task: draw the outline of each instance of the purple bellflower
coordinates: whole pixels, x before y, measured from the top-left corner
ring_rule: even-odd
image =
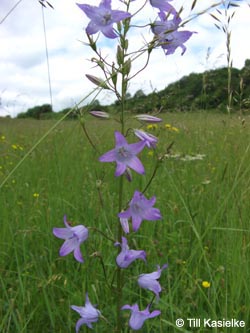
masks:
[[[148,200],[143,194],[136,190],[127,210],[118,214],[119,217],[124,219],[125,218],[132,218],[132,227],[133,231],[137,231],[139,228],[142,221],[143,220],[160,220],[162,217],[159,209],[153,207],[156,201],[156,200],[155,196]]]
[[[139,159],[136,155],[144,148],[146,142],[142,141],[132,144],[128,144],[124,136],[119,132],[115,130],[115,137],[116,143],[115,148],[102,155],[99,159],[100,162],[116,162],[117,165],[115,173],[115,176],[119,176],[126,172],[127,168],[130,168],[136,171],[137,173],[142,174],[145,172],[144,167]]]
[[[150,312],[149,310],[150,306],[148,305],[146,309],[142,311],[139,311],[139,308],[137,304],[135,304],[131,306],[129,305],[125,305],[120,309],[123,310],[131,310],[131,316],[129,322],[129,326],[134,330],[140,330],[142,327],[146,319],[153,318],[161,314],[161,311],[157,310],[156,310],[151,313]]]
[[[173,19],[169,20],[165,13],[161,11],[158,15],[159,15],[161,21],[155,21],[152,26],[152,30],[158,40],[159,44],[164,50],[166,55],[173,54],[179,46],[182,50],[181,56],[186,52],[186,47],[184,44],[192,35],[195,32],[185,31],[178,31],[179,25],[182,19],[177,15],[179,14],[175,15]]]
[[[173,1],[171,0],[150,0],[150,2],[151,6],[157,8],[161,11],[164,11],[169,13],[170,14],[176,15],[177,13],[177,12],[173,6],[169,4],[169,1]]]
[[[81,10],[83,10],[90,20],[91,20],[86,29],[86,32],[90,35],[94,34],[100,31],[107,37],[112,39],[118,36],[114,31],[113,24],[123,20],[131,16],[132,15],[124,11],[116,10],[111,10],[111,0],[102,0],[99,7],[86,4],[77,4]]]
[[[146,261],[146,255],[145,251],[141,250],[130,250],[128,245],[127,243],[127,239],[124,237],[122,237],[122,244],[118,243],[114,244],[116,245],[120,245],[122,250],[121,251],[119,255],[117,256],[116,261],[117,265],[121,268],[127,268],[131,263],[137,259],[140,259]]]
[[[134,133],[140,140],[144,141],[147,147],[150,148],[156,148],[156,146],[158,139],[153,135],[142,130],[136,129],[134,129]]]
[[[74,251],[74,256],[76,260],[82,263],[84,262],[80,249],[80,245],[88,238],[88,230],[85,226],[81,225],[76,226],[72,227],[68,224],[65,214],[64,219],[64,223],[66,227],[67,228],[53,228],[53,234],[57,237],[61,239],[64,239],[65,241],[61,247],[59,252],[60,256],[65,256],[69,254],[70,252]]]
[[[70,307],[82,317],[77,321],[76,326],[76,333],[78,333],[81,326],[85,324],[86,325],[90,328],[92,329],[92,323],[97,322],[101,313],[93,306],[89,300],[88,294],[86,292],[86,297],[85,306],[81,307],[73,305]]]
[[[147,274],[141,274],[138,279],[138,283],[141,288],[147,289],[154,292],[158,300],[159,298],[159,293],[162,291],[161,286],[158,280],[160,277],[163,270],[167,268],[168,264],[164,264],[161,269],[160,266],[157,266],[157,271]]]

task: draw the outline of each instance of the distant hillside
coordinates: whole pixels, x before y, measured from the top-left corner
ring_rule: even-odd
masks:
[[[180,80],[167,86],[164,90],[145,95],[143,90],[138,90],[133,97],[129,96],[126,102],[126,108],[135,113],[146,113],[162,109],[160,110],[163,112],[188,111],[203,110],[213,110],[219,112],[226,112],[227,108],[227,104],[228,92],[227,88],[228,82],[228,68],[220,68],[214,70],[206,71],[203,73],[193,73],[180,79]],[[246,111],[250,110],[250,60],[248,59],[241,70],[234,68],[231,69],[232,80],[231,81],[233,102],[232,103],[232,111]],[[19,115],[18,118],[25,118],[30,117],[38,119],[47,119],[59,117],[69,111],[70,107],[57,113],[53,112],[50,105],[45,104],[41,106],[36,106]],[[113,112],[117,110],[118,102],[111,105],[102,106],[97,99],[90,109],[101,110],[108,112]],[[74,112],[69,118],[74,118],[77,116]]]
[[[138,91],[135,96],[129,99],[127,103],[127,108],[134,112],[143,113],[162,108],[162,111],[182,111],[215,109],[219,111],[226,111],[228,92],[227,94],[228,68],[221,68],[213,70],[207,71],[203,73],[193,73],[180,79],[180,80],[167,86],[164,90],[157,92],[150,93],[149,95],[145,95],[142,90]],[[234,68],[231,69],[232,77],[233,109],[236,111],[250,108],[250,60],[246,60],[245,65],[241,70]]]

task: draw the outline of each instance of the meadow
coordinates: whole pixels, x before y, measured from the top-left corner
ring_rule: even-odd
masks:
[[[98,157],[83,134],[82,128],[77,120],[64,121],[43,140],[3,185],[4,180],[19,161],[53,124],[53,120],[0,119],[0,187],[0,221],[1,225],[0,242],[0,333],[56,333],[75,332],[76,313],[70,309],[70,304],[83,305],[87,288],[91,299],[97,303],[105,318],[96,323],[93,330],[83,327],[80,332],[111,332],[110,323],[115,307],[104,302],[112,292],[112,281],[114,277],[116,252],[112,241],[108,242],[97,229],[113,240],[112,226],[117,223],[117,182],[114,178],[114,168],[98,162]],[[157,205],[163,216],[163,220],[155,222],[143,222],[139,234],[134,236],[135,247],[148,249],[149,271],[155,270],[152,262],[161,265],[169,263],[161,278],[162,292],[158,307],[162,312],[160,317],[147,321],[140,332],[163,333],[183,332],[216,333],[250,332],[250,180],[250,118],[240,119],[235,115],[200,113],[163,114],[163,124],[147,130],[160,137],[157,149],[153,154],[146,149],[139,155],[147,171],[145,176],[135,177],[131,186],[127,186],[125,193],[128,201],[135,188],[144,188],[151,177],[160,156],[161,162],[147,192],[147,196],[157,195]],[[53,227],[62,227],[64,214],[75,224],[82,224],[91,227],[91,236],[81,248],[86,263],[82,266],[70,256],[59,257],[58,252],[62,242],[51,234]],[[101,155],[114,146],[113,131],[116,125],[111,121],[101,121],[89,117],[86,124],[88,131]],[[178,328],[175,324],[176,318],[209,318],[216,320],[236,318],[245,322],[245,328],[219,328],[189,327]],[[138,289],[136,280],[131,278],[123,285],[127,303],[132,304],[137,301],[139,292],[142,300],[147,297],[146,291]],[[131,332],[127,325],[128,312],[124,311],[124,332]],[[130,270],[144,267],[145,263],[141,262]]]

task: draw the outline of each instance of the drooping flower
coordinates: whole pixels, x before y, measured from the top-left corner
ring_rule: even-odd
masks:
[[[132,218],[132,225],[133,231],[137,231],[139,228],[142,221],[143,220],[158,220],[162,218],[161,214],[159,209],[153,207],[156,201],[156,197],[154,196],[150,199],[148,200],[141,192],[137,191],[136,190],[127,210],[118,214],[119,218]]]
[[[141,141],[133,144],[128,144],[124,136],[119,132],[115,130],[115,137],[116,143],[115,148],[102,155],[99,159],[100,162],[116,162],[117,165],[115,173],[115,176],[120,176],[126,171],[127,167],[132,169],[136,171],[136,172],[140,174],[144,174],[144,167],[139,159],[136,155],[144,148],[145,142]]]
[[[168,264],[164,264],[161,269],[159,265],[157,267],[157,271],[147,274],[141,274],[138,279],[138,283],[141,288],[147,289],[153,291],[158,299],[159,299],[159,293],[162,291],[161,286],[158,280],[160,277],[163,270],[167,268]]]
[[[147,147],[150,148],[156,148],[156,145],[158,141],[157,137],[156,137],[153,135],[142,130],[136,129],[134,129],[134,133],[140,140],[144,141]]]
[[[65,240],[59,251],[60,256],[65,256],[69,254],[69,253],[73,251],[74,252],[74,256],[76,260],[82,263],[84,262],[80,249],[80,245],[88,238],[88,230],[85,226],[81,225],[76,225],[78,226],[71,227],[67,221],[66,214],[64,217],[64,223],[66,227],[67,228],[53,228],[53,234],[57,237]]]
[[[159,44],[164,50],[166,55],[173,54],[179,46],[182,50],[181,56],[185,53],[186,47],[184,44],[192,35],[195,32],[187,31],[178,31],[179,26],[181,22],[181,18],[176,14],[173,19],[168,19],[165,13],[161,11],[159,14],[160,21],[155,21],[152,26],[152,30],[154,34],[155,34]]]
[[[86,325],[90,328],[92,329],[92,323],[97,322],[101,314],[99,310],[98,310],[93,306],[89,300],[88,293],[86,293],[85,307],[84,305],[83,307],[72,305],[71,308],[78,313],[81,317],[77,322],[76,325],[76,333],[78,333],[81,326],[85,324]]]
[[[133,330],[137,330],[141,329],[146,319],[153,318],[161,314],[161,311],[157,310],[154,310],[154,311],[150,313],[149,308],[150,310],[150,305],[148,305],[146,309],[142,311],[139,310],[138,304],[135,304],[131,306],[129,305],[125,305],[120,309],[123,310],[131,310],[131,316],[129,321],[129,325]]]
[[[127,239],[124,237],[122,237],[122,244],[118,243],[114,245],[120,245],[121,247],[121,251],[117,257],[116,260],[117,265],[121,268],[127,268],[131,263],[137,259],[140,259],[146,261],[146,255],[145,251],[141,250],[130,250],[128,245],[127,243]]]
[[[169,1],[173,1],[171,0],[150,0],[150,2],[151,6],[157,8],[161,11],[164,11],[174,15],[178,13],[177,12],[174,7],[170,4],[169,5]]]
[[[77,4],[82,11],[86,14],[91,21],[89,23],[85,31],[90,35],[94,34],[100,31],[107,37],[112,39],[118,36],[114,31],[113,24],[121,21],[131,16],[128,12],[117,10],[111,10],[111,0],[102,0],[98,8],[97,6],[93,6],[86,4]]]

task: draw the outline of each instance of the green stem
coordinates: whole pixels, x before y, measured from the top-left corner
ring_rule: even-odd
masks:
[[[122,331],[121,313],[122,301],[123,296],[122,294],[123,276],[122,271],[120,267],[118,267],[117,270],[117,291],[116,295],[117,305],[117,325],[116,332],[121,333]],[[120,179],[119,186],[119,213],[122,209],[123,195],[123,175]],[[121,243],[122,239],[122,230],[121,225],[118,220],[117,233],[117,238],[120,243]]]
[[[123,273],[120,267],[118,267],[117,274],[117,295],[116,293],[117,301],[117,321],[116,332],[121,333],[122,331],[122,324],[121,311],[123,296],[122,290],[123,284]],[[127,88],[127,73],[122,72],[121,96],[121,115],[120,119],[121,125],[121,132],[124,136],[125,130],[125,121],[124,117],[125,109],[125,103]],[[120,213],[123,207],[123,198],[124,180],[124,176],[121,176],[119,184],[118,209]],[[120,223],[118,220],[117,233],[117,238],[120,243],[122,242],[122,228]],[[122,66],[124,65],[125,61],[125,55],[126,51],[123,47],[122,52],[123,50],[123,62]],[[123,37],[125,41],[126,36],[125,32]]]

